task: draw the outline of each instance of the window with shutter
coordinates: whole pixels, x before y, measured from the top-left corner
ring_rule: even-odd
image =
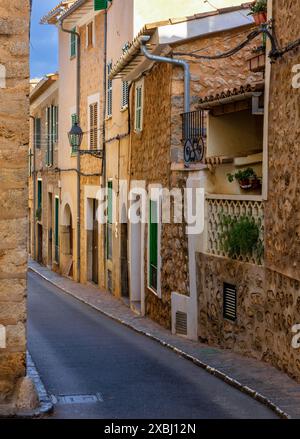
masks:
[[[142,131],[143,119],[143,85],[140,83],[136,85],[135,92],[135,131],[139,132]]]
[[[97,11],[106,9],[108,6],[108,0],[94,0],[94,10]]]
[[[35,147],[38,149],[42,148],[41,147],[41,120],[40,118],[36,118],[35,121],[35,140],[34,138],[35,143]]]
[[[112,89],[113,85],[112,80],[108,78],[107,81],[107,115],[108,117],[112,116],[112,94],[113,90]],[[107,66],[107,75],[109,76],[110,73],[112,69],[112,62],[110,62]]]
[[[59,260],[59,198],[56,197],[55,200],[55,260],[58,264]]]
[[[37,209],[40,210],[42,209],[42,180],[38,180],[38,188],[37,205]]]
[[[112,181],[108,181],[107,190],[108,191],[107,196],[107,226],[106,224],[107,232],[107,259],[111,260],[112,258],[112,233],[113,213],[113,194],[112,189],[113,191],[113,186]]]
[[[155,291],[157,291],[158,283],[158,202],[150,199],[149,235],[149,286]]]
[[[46,139],[46,165],[48,166],[52,166],[53,164],[53,127],[54,123],[53,121],[54,113],[53,106],[46,108],[46,121],[45,125]]]
[[[128,81],[122,81],[122,92],[121,97],[122,95],[121,104],[121,109],[123,109],[127,107],[128,106],[129,94],[129,85]]]
[[[94,103],[89,105],[89,109],[90,127],[90,149],[97,149],[98,147],[98,103]]]
[[[72,58],[76,56],[77,52],[77,37],[74,33],[70,34],[70,57]],[[76,31],[76,27],[75,26],[72,30],[72,32],[74,32]]]

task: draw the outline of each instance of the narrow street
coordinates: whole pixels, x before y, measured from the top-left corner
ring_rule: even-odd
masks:
[[[274,414],[261,404],[231,387],[184,359],[155,342],[108,318],[84,304],[69,296],[34,273],[29,272],[28,347],[47,390],[58,402],[55,406],[53,417],[60,418],[186,418],[275,418]],[[79,401],[62,401],[59,396],[90,395]]]

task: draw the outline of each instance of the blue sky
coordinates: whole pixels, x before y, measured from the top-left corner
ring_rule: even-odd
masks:
[[[57,29],[55,26],[41,25],[39,23],[41,17],[59,3],[59,0],[33,0],[33,7],[31,21],[31,57],[30,61],[31,65],[31,78],[41,77],[48,73],[56,72],[58,68],[57,33]]]

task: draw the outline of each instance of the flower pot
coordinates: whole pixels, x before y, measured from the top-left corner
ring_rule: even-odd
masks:
[[[256,190],[261,188],[261,180],[256,177],[252,178],[249,178],[241,180],[238,181],[241,189],[246,190]]]
[[[241,188],[241,189],[246,190],[248,190],[252,188],[252,184],[250,180],[251,179],[242,179],[244,180],[239,180],[239,184]]]
[[[267,13],[263,11],[261,11],[253,14],[253,18],[255,22],[256,26],[257,24],[258,26],[267,22]]]

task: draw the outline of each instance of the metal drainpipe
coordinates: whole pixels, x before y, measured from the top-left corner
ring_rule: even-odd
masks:
[[[36,202],[36,149],[35,128],[35,117],[31,115],[30,116],[30,117],[33,121],[33,174],[33,210],[32,214],[33,216],[33,259],[36,260],[36,218],[35,214]]]
[[[77,282],[80,282],[80,241],[81,233],[80,210],[81,207],[80,196],[81,191],[80,184],[81,186],[80,175],[81,168],[80,163],[80,153],[78,150],[77,155]],[[60,23],[60,27],[63,32],[73,35],[77,36],[77,52],[76,56],[77,64],[77,75],[76,98],[76,107],[77,121],[80,125],[80,58],[81,50],[80,52],[81,44],[81,38],[79,33],[75,31],[66,29],[63,26],[63,19]]]
[[[190,68],[189,63],[185,61],[180,59],[176,59],[155,55],[151,54],[147,49],[145,45],[151,38],[148,36],[142,36],[140,40],[141,42],[141,50],[145,57],[152,61],[163,63],[168,63],[176,65],[182,67],[184,70],[184,112],[186,113],[190,111],[190,83],[191,79]]]

